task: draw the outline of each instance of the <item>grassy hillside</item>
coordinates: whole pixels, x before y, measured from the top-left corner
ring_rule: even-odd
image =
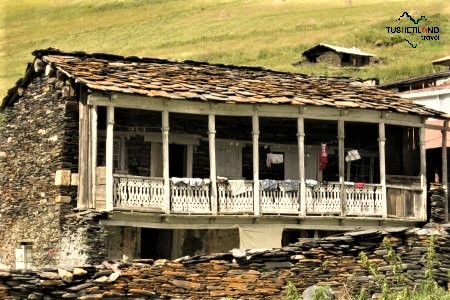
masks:
[[[52,47],[67,51],[76,50],[156,57],[180,60],[189,59],[230,64],[263,66],[269,68],[310,74],[345,75],[360,77],[380,77],[383,82],[432,71],[430,60],[450,54],[450,2],[446,0],[409,1],[377,0],[284,0],[213,0],[95,0],[2,0],[0,4],[0,99],[23,73],[34,49]],[[360,70],[328,68],[322,65],[293,67],[292,63],[299,61],[301,52],[320,42],[349,47],[356,46],[367,52],[377,54],[385,63]],[[404,42],[385,47],[374,47],[374,41],[395,42],[394,35],[386,33],[386,26],[395,25],[395,21],[405,10],[416,16],[425,15],[434,25],[440,27],[440,41],[423,42],[418,48],[414,49]]]

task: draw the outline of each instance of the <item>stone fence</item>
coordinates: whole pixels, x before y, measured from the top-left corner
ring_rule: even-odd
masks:
[[[408,275],[410,286],[419,285],[424,279],[424,258],[430,235],[436,236],[436,250],[440,264],[435,266],[435,278],[442,287],[447,285],[447,275],[450,268],[450,225],[429,225],[422,229],[412,228],[387,228],[383,230],[370,230],[351,232],[304,243],[297,243],[280,249],[262,250],[244,250],[235,249],[229,253],[207,256],[185,257],[174,261],[160,260],[136,260],[132,262],[111,261],[95,266],[48,268],[27,271],[7,270],[0,272],[0,299],[7,299],[220,299],[227,297],[234,299],[282,299],[284,290],[288,282],[292,282],[301,292],[309,286],[316,284],[329,286],[338,296],[343,293],[357,294],[362,287],[366,287],[371,294],[379,292],[370,275],[361,266],[358,255],[362,250],[368,255],[369,259],[377,264],[381,272],[387,275],[391,274],[392,268],[386,260],[383,239],[387,237],[396,253],[401,257],[403,270]]]

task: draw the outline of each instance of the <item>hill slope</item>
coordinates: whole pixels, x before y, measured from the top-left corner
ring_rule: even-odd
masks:
[[[412,1],[358,0],[306,0],[302,1],[286,0],[243,1],[235,0],[204,1],[200,0],[99,0],[95,1],[81,0],[66,1],[62,0],[2,0],[0,14],[1,21],[0,32],[2,38],[0,42],[0,99],[23,73],[27,62],[31,60],[31,52],[38,48],[56,47],[65,51],[79,50],[87,52],[106,52],[127,55],[134,55],[182,60],[188,59],[229,64],[262,66],[273,69],[311,74],[344,75],[359,77],[379,77],[383,82],[432,71],[430,60],[450,54],[450,2],[446,0]],[[292,66],[300,57],[300,53],[320,42],[349,47],[356,46],[364,51],[378,55],[384,63],[359,70],[330,68],[323,65]],[[412,48],[396,35],[387,33],[386,26],[396,26],[395,20],[405,11],[417,17],[425,15],[433,26],[440,26],[440,40],[422,42],[418,48]],[[377,39],[393,45],[378,47],[374,46]]]

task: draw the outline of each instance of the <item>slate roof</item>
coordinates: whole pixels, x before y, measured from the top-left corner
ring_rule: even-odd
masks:
[[[352,78],[334,77],[311,77],[307,75],[275,71],[254,67],[241,67],[190,61],[178,62],[159,59],[121,56],[106,54],[88,54],[80,52],[67,53],[52,49],[34,51],[33,55],[63,72],[75,81],[83,84],[95,91],[122,93],[152,97],[163,97],[191,101],[234,103],[259,103],[279,105],[308,105],[341,108],[353,108],[392,111],[434,117],[444,116],[445,114],[401,98],[392,92],[379,89],[374,86],[365,86],[361,80]],[[3,102],[1,107],[12,106],[19,96],[17,87],[24,87],[30,79],[30,68],[24,80],[18,82],[17,86],[9,91]]]

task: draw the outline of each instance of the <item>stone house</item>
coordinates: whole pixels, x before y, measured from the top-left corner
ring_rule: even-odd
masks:
[[[442,113],[401,98],[391,92],[365,85],[358,79],[316,77],[268,70],[260,68],[231,66],[190,61],[179,62],[157,59],[76,52],[68,53],[53,49],[33,51],[34,61],[28,67],[24,76],[2,101],[5,117],[0,139],[0,235],[3,242],[0,254],[3,264],[12,266],[18,258],[14,250],[28,247],[33,265],[77,265],[100,262],[108,258],[173,258],[201,253],[225,252],[233,248],[257,248],[278,247],[302,238],[311,238],[331,232],[388,226],[414,226],[427,221],[427,190],[424,139],[424,123],[427,118],[443,118]]]
[[[370,64],[375,57],[375,55],[361,51],[361,50],[355,47],[349,48],[338,46],[322,43],[321,43],[311,48],[306,50],[302,54],[302,61],[312,63],[318,63],[320,62],[336,66],[343,66],[360,67],[365,66]]]

